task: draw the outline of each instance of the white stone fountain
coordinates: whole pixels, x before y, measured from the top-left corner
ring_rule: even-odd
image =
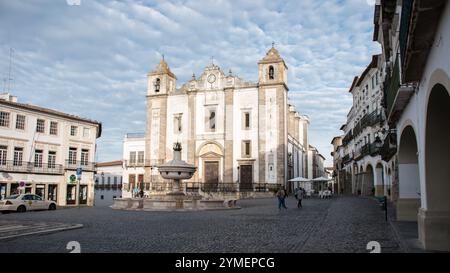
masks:
[[[181,152],[182,148],[180,143],[175,143],[174,145],[173,160],[159,166],[158,167],[160,174],[163,178],[172,180],[173,186],[172,191],[166,194],[152,195],[148,198],[118,198],[114,199],[113,209],[139,210],[156,211],[180,211],[220,209],[237,209],[236,200],[209,199],[205,199],[198,193],[186,195],[182,187],[182,179],[190,179],[194,174],[197,168],[193,165],[189,164],[181,159]]]

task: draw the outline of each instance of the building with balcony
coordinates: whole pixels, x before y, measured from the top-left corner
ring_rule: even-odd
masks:
[[[150,195],[150,187],[154,177],[160,175],[156,171],[155,166],[159,163],[165,163],[163,162],[153,162],[149,159],[145,157],[145,133],[127,133],[123,140],[123,180],[122,197],[132,197],[136,187],[140,192],[141,188],[145,191],[146,195]],[[150,175],[149,180],[144,182],[144,175],[146,166],[151,169],[152,175]]]
[[[349,90],[353,99],[353,104],[347,116],[347,122],[341,128],[343,135],[334,138],[332,142],[334,148],[333,153],[333,157],[335,170],[334,175],[338,180],[338,184],[339,192],[346,193],[350,193],[362,195],[389,196],[391,186],[387,177],[388,170],[387,164],[382,158],[380,154],[380,142],[387,127],[384,108],[382,107],[383,93],[383,88],[382,81],[384,74],[384,64],[382,55],[373,55],[370,63],[362,73],[362,74],[354,78],[351,86]]]
[[[123,168],[123,160],[115,160],[117,161],[100,162],[96,164],[95,186],[95,199],[94,206],[109,206],[113,204],[113,198],[122,198]]]
[[[450,64],[450,4],[444,0],[427,1],[415,0],[392,1],[382,1],[375,7],[374,32],[374,41],[380,42],[385,68],[385,76],[383,85],[384,97],[384,106],[389,127],[384,135],[381,155],[392,169],[391,177],[393,181],[393,199],[396,205],[397,219],[401,221],[409,221],[418,223],[418,239],[426,249],[441,250],[450,250],[450,192],[448,172],[450,165]]]
[[[58,205],[94,205],[94,178],[95,166],[94,161],[96,150],[96,139],[100,137],[102,128],[101,123],[54,110],[17,102],[17,98],[9,94],[0,94],[0,197],[4,198],[12,194],[25,193],[35,193],[45,199],[56,201]]]

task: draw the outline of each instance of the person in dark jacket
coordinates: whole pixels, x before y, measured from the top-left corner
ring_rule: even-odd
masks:
[[[278,191],[276,195],[278,199],[278,207],[280,211],[283,206],[284,209],[288,209],[287,208],[285,204],[285,199],[287,196],[286,192],[284,188],[285,187],[281,187]]]

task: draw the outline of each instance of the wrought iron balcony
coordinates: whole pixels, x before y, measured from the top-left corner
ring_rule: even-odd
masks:
[[[386,103],[387,115],[390,116],[397,94],[398,90],[400,86],[400,71],[399,56],[397,55],[393,69],[392,73],[392,77],[389,77],[389,83],[390,84],[386,85],[387,90],[385,90]]]
[[[344,137],[342,141],[342,142],[344,146],[348,145],[353,138],[354,136],[353,137],[353,132],[351,129]]]
[[[0,163],[0,171],[7,172],[24,173],[47,174],[63,174],[64,172],[63,166],[60,164],[54,164],[40,163],[32,162],[16,161],[12,160],[10,161],[6,160],[2,160]]]
[[[351,154],[349,154],[345,155],[342,159],[342,163],[345,164],[349,162],[353,159],[350,155]]]
[[[395,132],[389,132],[385,138],[384,141],[383,145],[381,148],[380,153],[382,157],[383,160],[388,161],[397,153],[397,136]]]
[[[135,161],[125,160],[124,163],[125,161],[125,166],[126,168],[133,167],[145,167],[147,165],[150,165],[150,161],[148,161],[148,164],[146,164],[146,161]]]
[[[95,169],[95,164],[94,162],[80,161],[66,160],[65,170],[66,169],[71,170],[75,170],[78,168],[82,168],[83,171],[94,171]]]

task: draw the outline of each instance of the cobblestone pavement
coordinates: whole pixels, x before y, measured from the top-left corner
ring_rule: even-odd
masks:
[[[276,198],[244,200],[237,201],[242,208],[238,210],[195,212],[153,212],[113,210],[107,207],[78,208],[17,214],[0,215],[1,220],[78,223],[83,224],[84,228],[50,234],[29,236],[4,240],[0,241],[0,252],[70,252],[66,248],[68,241],[78,241],[81,246],[81,252],[256,252],[368,252],[366,248],[367,242],[375,240],[381,244],[382,252],[400,252],[401,248],[397,242],[390,226],[384,219],[384,215],[375,200],[369,198],[347,197],[338,197],[331,199],[304,199],[302,209],[296,209],[296,199],[288,198],[287,203],[288,209],[278,211]]]
[[[23,236],[52,232],[56,232],[73,229],[82,227],[82,224],[72,224],[48,222],[24,221],[16,221],[0,220],[0,240]]]

